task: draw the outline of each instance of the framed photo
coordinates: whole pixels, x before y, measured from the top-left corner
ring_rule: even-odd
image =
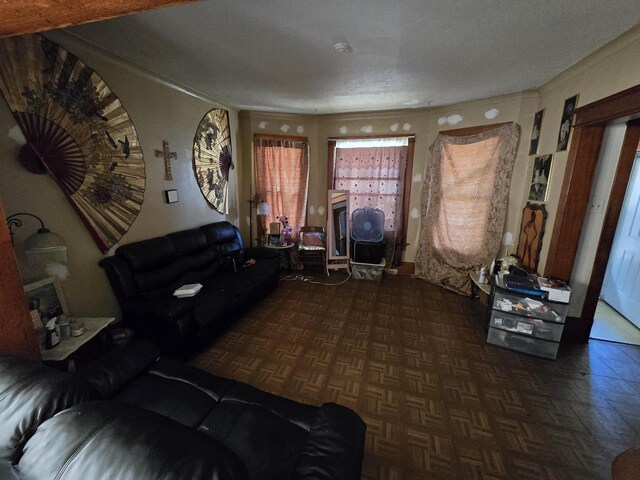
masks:
[[[574,114],[578,99],[578,94],[565,100],[558,138],[557,151],[566,151],[568,146],[570,136],[572,119]]]
[[[167,204],[176,203],[179,201],[178,193],[177,189],[173,189],[169,190],[165,190],[164,192],[165,196],[165,201]]]
[[[547,202],[548,191],[548,187],[550,176],[553,156],[550,154],[546,155],[535,157],[533,170],[530,187],[529,199],[530,201]]]
[[[529,151],[529,155],[533,155],[537,154],[539,140],[540,138],[541,127],[544,111],[544,109],[537,112],[534,117]]]
[[[529,272],[534,274],[537,270],[547,216],[546,210],[544,204],[535,204],[527,203],[523,211],[520,233],[518,244],[517,255],[520,260],[521,266]]]
[[[68,311],[65,299],[57,277],[49,277],[44,279],[24,286],[24,290],[29,301],[34,300],[38,302],[42,318],[51,318],[63,314],[68,314]]]

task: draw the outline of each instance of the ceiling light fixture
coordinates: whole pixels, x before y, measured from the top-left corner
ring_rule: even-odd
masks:
[[[348,43],[344,42],[338,42],[333,45],[333,48],[335,52],[343,54],[347,54],[352,52],[353,50],[352,48]]]

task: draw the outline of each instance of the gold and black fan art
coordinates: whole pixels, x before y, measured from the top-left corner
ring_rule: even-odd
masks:
[[[119,100],[98,75],[81,61],[58,45],[39,35],[24,35],[0,40],[0,90],[27,142],[20,152],[19,160],[32,173],[48,173],[62,190],[90,233],[103,254],[126,233],[140,211],[145,189],[145,166],[135,127]]]
[[[199,124],[194,138],[193,149],[193,164],[195,176],[200,189],[208,203],[220,213],[228,214],[228,193],[229,173],[234,167],[232,158],[230,129],[229,125],[228,112],[223,109],[213,109],[206,114]]]

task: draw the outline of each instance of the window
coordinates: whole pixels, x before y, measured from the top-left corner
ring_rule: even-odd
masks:
[[[306,222],[306,214],[308,187],[309,162],[308,153],[308,141],[306,137],[298,137],[254,135],[254,148],[256,183],[256,192],[262,194],[270,207],[270,215],[261,217],[263,231],[267,231],[267,225],[272,222],[276,222],[278,216],[286,216],[295,235]]]
[[[388,250],[387,261],[399,264],[401,248],[406,244],[406,227],[408,219],[408,207],[410,192],[410,183],[415,137],[397,137],[342,139],[334,139],[329,141],[330,161],[329,169],[330,181],[330,188],[349,190],[351,212],[359,208],[379,208],[385,212],[385,228]]]

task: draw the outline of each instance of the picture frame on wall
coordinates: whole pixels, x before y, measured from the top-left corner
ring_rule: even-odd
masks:
[[[165,197],[165,203],[169,204],[173,203],[177,203],[179,200],[178,193],[177,189],[169,189],[171,190],[166,190],[164,191]]]
[[[33,301],[37,302],[43,322],[48,319],[64,314],[68,314],[67,304],[59,281],[56,277],[47,277],[47,278],[25,285],[24,290],[29,302]]]
[[[547,212],[544,204],[537,204],[527,203],[523,210],[517,253],[521,266],[530,273],[536,273],[538,268],[540,255],[547,216]]]
[[[548,197],[548,187],[551,174],[551,170],[553,157],[552,153],[545,155],[534,157],[534,162],[532,176],[530,184],[530,191],[528,200],[538,202],[546,202]]]
[[[578,100],[578,94],[565,100],[558,137],[557,151],[565,151],[567,150],[570,137],[572,120]]]
[[[539,111],[535,114],[533,124],[530,145],[529,151],[529,155],[533,155],[537,154],[538,148],[539,138],[540,140],[541,127],[544,113],[544,109]]]

